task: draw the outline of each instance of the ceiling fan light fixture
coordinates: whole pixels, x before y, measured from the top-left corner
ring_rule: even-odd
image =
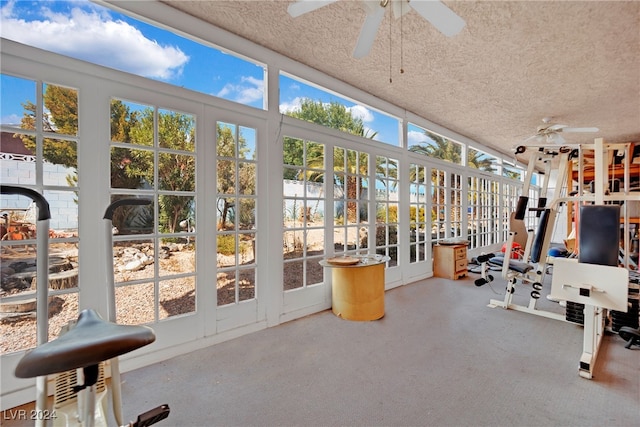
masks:
[[[544,144],[553,144],[557,145],[564,144],[568,141],[560,134],[565,133],[592,133],[600,131],[595,127],[583,127],[579,128],[575,127],[570,127],[564,124],[551,124],[553,117],[544,117],[542,120],[543,124],[538,126],[536,129],[536,133],[530,137],[526,138],[522,143],[537,144],[535,143]]]

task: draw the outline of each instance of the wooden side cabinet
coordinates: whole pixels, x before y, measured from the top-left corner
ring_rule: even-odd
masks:
[[[467,275],[467,244],[460,244],[458,245],[435,245],[433,253],[434,263],[434,276],[445,278],[456,280]]]

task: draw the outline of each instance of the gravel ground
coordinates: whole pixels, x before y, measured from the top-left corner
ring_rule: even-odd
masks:
[[[152,283],[116,287],[117,322],[123,324],[139,324],[148,323],[195,311],[195,277],[181,277],[160,282],[157,318],[154,303]],[[0,320],[0,355],[36,347],[36,323],[34,317],[13,320]],[[50,297],[49,310],[49,340],[56,338],[60,332],[61,328],[77,318],[78,312],[77,291]],[[177,249],[170,252],[169,256],[160,259],[160,270],[166,274],[186,273],[195,271],[195,254],[191,247],[181,244]],[[324,255],[322,242],[323,236],[322,231],[315,230],[307,234],[306,241],[308,249],[306,255],[320,257],[307,262],[306,285],[323,282],[323,270],[317,261]],[[293,289],[303,286],[303,262],[295,259],[302,257],[302,253],[293,245],[290,252],[285,255],[285,259],[296,261],[284,263],[284,290]],[[217,278],[218,307],[235,302],[235,281],[233,276],[228,273],[220,272]],[[255,270],[250,269],[240,270],[239,285],[239,301],[255,298]],[[116,282],[130,281],[154,277],[152,263],[139,270],[124,272],[116,271],[115,278]],[[77,262],[77,250],[74,245],[62,244],[51,248],[51,256],[65,256]],[[218,254],[218,266],[229,266],[235,263],[234,257],[228,257]],[[242,260],[243,264],[250,264],[254,261],[252,254],[245,254]],[[3,264],[15,261],[3,251],[2,258]],[[124,248],[121,253],[117,249],[113,252],[124,256]],[[121,263],[125,263],[131,259],[123,259]],[[147,248],[139,248],[144,252]],[[29,256],[33,258],[35,251]]]
[[[150,323],[154,321],[156,317],[153,294],[153,283],[127,286],[116,287],[117,322],[123,324],[135,324]],[[191,276],[182,278],[160,281],[159,294],[158,319],[163,319],[176,315],[188,313],[195,311],[195,280]],[[9,353],[35,347],[36,343],[36,322],[35,316],[12,319],[3,319],[0,323],[0,354]],[[56,338],[60,332],[61,328],[77,318],[78,312],[78,296],[77,291],[49,297],[49,340]],[[163,271],[174,272],[186,269],[193,270],[193,250],[186,250],[179,252],[172,252],[170,257],[161,260],[161,267]],[[114,274],[116,282],[150,277],[153,267],[153,263],[138,271]]]

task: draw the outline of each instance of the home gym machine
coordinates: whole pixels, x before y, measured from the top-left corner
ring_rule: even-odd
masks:
[[[548,150],[569,156],[559,156],[558,187],[562,186],[568,176],[566,167],[573,158],[578,157],[579,186],[577,196],[563,197],[557,188],[552,201],[544,209],[541,201],[535,210],[541,212],[539,227],[532,248],[540,242],[543,249],[536,263],[526,265],[509,259],[511,236],[502,262],[503,276],[508,282],[504,301],[490,300],[490,307],[501,307],[584,325],[583,353],[580,359],[579,370],[580,377],[591,378],[608,315],[612,313],[626,313],[630,306],[627,296],[629,292],[629,220],[628,201],[640,202],[640,195],[630,193],[629,184],[630,144],[605,144],[601,137],[592,144],[581,145],[577,148],[553,146],[537,147],[540,153],[546,154]],[[578,259],[555,258],[549,299],[567,304],[566,315],[535,309],[535,301],[539,298],[546,269],[547,251],[557,210],[562,203],[569,205],[573,203],[582,204],[576,214]],[[625,184],[623,191],[610,194],[608,175],[606,157],[612,158],[612,150],[624,163]],[[583,194],[584,151],[593,150],[594,164],[594,180],[589,194]],[[519,306],[511,302],[517,280],[532,285],[531,298],[528,306]],[[640,343],[640,330],[627,326],[622,326],[619,333],[629,348],[636,343]],[[495,257],[487,255],[477,258],[485,263],[495,262]],[[525,196],[518,201],[518,212],[522,212],[527,201]],[[548,212],[552,214],[547,225],[543,228],[543,215]],[[475,282],[479,286],[487,282],[483,271],[483,278]],[[581,322],[569,318],[569,312],[573,313]],[[624,239],[621,251],[620,238],[621,227]],[[525,148],[517,148],[517,153],[524,153]],[[528,170],[528,177],[533,170],[530,162]]]
[[[507,283],[504,300],[490,299],[489,306],[493,308],[497,307],[530,313],[563,321],[563,316],[557,313],[541,310],[536,307],[538,300],[541,296],[542,285],[547,269],[547,254],[554,229],[557,213],[557,206],[556,202],[562,198],[562,193],[565,189],[562,185],[556,189],[551,202],[547,204],[547,194],[552,165],[558,164],[558,183],[563,184],[566,180],[569,162],[578,155],[578,149],[574,147],[536,146],[535,152],[531,156],[525,178],[525,183],[522,196],[520,196],[512,225],[517,221],[522,221],[526,213],[528,201],[529,188],[536,163],[542,163],[544,167],[543,181],[537,207],[528,209],[535,212],[538,219],[538,225],[535,234],[529,232],[522,261],[512,259],[512,249],[514,241],[522,231],[515,231],[511,225],[504,256],[495,256],[491,254],[482,255],[476,258],[482,265],[481,269],[482,277],[476,281],[476,286],[481,286],[494,280],[487,272],[489,265],[501,268],[501,276]],[[518,305],[513,302],[515,287],[518,283],[531,285],[532,289],[528,305]],[[516,153],[523,153],[526,149],[518,146]]]
[[[559,259],[555,261],[550,295],[553,299],[568,301],[578,304],[582,307],[583,325],[583,350],[579,364],[579,376],[592,379],[593,369],[604,332],[606,310],[627,311],[627,298],[629,275],[628,269],[618,267],[618,251],[620,244],[620,205],[585,205],[580,208],[581,225],[579,229],[579,259]]]

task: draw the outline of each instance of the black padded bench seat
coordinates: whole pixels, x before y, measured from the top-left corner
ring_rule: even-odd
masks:
[[[509,262],[509,269],[517,272],[521,274],[524,274],[533,269],[533,266],[527,263],[511,259]],[[504,256],[497,256],[489,259],[489,263],[502,267],[504,263]]]

